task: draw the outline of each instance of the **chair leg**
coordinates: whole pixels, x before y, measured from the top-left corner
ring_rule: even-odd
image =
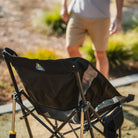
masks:
[[[8,137],[12,138],[16,138],[15,124],[15,114],[16,104],[15,99],[15,95],[13,95],[12,98],[13,102],[13,106],[12,117],[12,126],[11,131],[9,131],[10,136]]]
[[[25,122],[28,132],[30,138],[33,138],[32,132],[30,127],[29,122],[27,116],[24,117]],[[25,115],[25,111],[21,106],[21,108],[23,115]],[[20,98],[19,98],[21,102],[22,102]]]
[[[28,119],[27,118],[27,117],[24,118],[25,120],[26,125],[29,135],[30,138],[34,138],[33,137],[29,123]]]
[[[86,98],[85,98],[83,89],[80,77],[79,73],[78,71],[75,75],[77,80],[79,89],[80,89],[82,100],[84,105],[86,105]],[[87,109],[86,114],[86,115],[89,127],[90,131],[91,137],[94,138],[92,127],[89,115],[89,111]]]
[[[119,129],[119,138],[121,138],[121,126]]]
[[[30,125],[27,116],[25,116],[27,114],[25,113],[26,112],[25,109],[23,108],[23,106],[21,106],[22,105],[22,100],[20,96],[18,98],[16,98],[16,102],[20,105],[22,113],[24,117],[25,122],[27,129],[30,138],[33,138],[32,131],[31,131]],[[18,100],[17,100],[18,99]],[[18,102],[17,101],[18,101]]]
[[[72,131],[69,132],[73,132],[76,137],[76,138],[80,138],[79,137],[74,129],[70,123],[68,121],[68,124],[70,127]]]
[[[82,107],[81,110],[81,125],[80,134],[80,138],[83,138],[83,134],[84,126],[84,112]]]
[[[91,123],[89,115],[89,111],[87,109],[86,114],[87,120],[89,127],[91,138],[94,138],[94,136]]]

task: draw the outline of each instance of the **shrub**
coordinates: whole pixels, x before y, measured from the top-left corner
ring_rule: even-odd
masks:
[[[64,22],[61,17],[60,12],[60,6],[58,5],[57,4],[54,8],[49,11],[37,11],[39,12],[35,18],[34,18],[32,23],[34,27],[38,29],[39,31],[47,34],[48,35],[59,35],[57,36],[65,34],[67,23]]]
[[[94,64],[95,63],[95,59],[94,52],[92,48],[92,43],[89,37],[88,36],[84,42],[83,46],[81,48],[80,46],[80,51],[83,57],[87,59],[89,61]]]
[[[132,58],[133,60],[137,60],[138,62],[138,43],[134,44],[131,50],[133,54],[132,53]]]
[[[107,51],[107,54],[109,61],[110,66],[114,67],[123,63],[125,62],[123,61],[130,60],[128,59],[132,58],[133,52],[132,47],[127,46],[124,40],[125,34],[121,33],[117,33],[119,34],[113,36],[109,38],[109,47]],[[92,46],[91,41],[88,37],[84,43],[83,47],[80,48],[81,54],[82,52],[83,57],[90,61],[90,62],[95,63],[94,51],[92,50]],[[134,46],[134,43],[131,42],[132,45]],[[137,47],[137,46],[133,48],[136,49]]]
[[[35,59],[37,58],[38,59],[56,59],[62,57],[60,56],[59,55],[55,53],[56,52],[52,50],[42,49],[40,50],[39,48],[39,50],[31,52],[29,50],[26,54],[22,55],[28,58]]]
[[[118,35],[113,36],[115,37],[116,40],[116,38],[119,39],[120,38],[122,42],[123,42],[126,47],[133,47],[133,45],[138,45],[138,37],[137,39],[138,33],[138,27],[134,28],[136,29],[130,30],[129,30],[125,33],[122,32],[117,34]]]
[[[138,60],[138,37],[137,39],[138,33],[138,27],[136,27],[136,28],[132,30],[128,30],[126,33],[122,32],[121,32],[116,35],[112,35],[114,36],[110,37],[109,42],[109,47],[113,46],[112,45],[112,42],[110,41],[114,41],[114,43],[119,43],[115,45],[119,45],[121,44],[125,49],[129,50],[132,54],[131,59],[135,61],[136,60]]]
[[[135,29],[127,31],[127,34],[126,32],[123,38],[124,42],[125,42],[125,46],[129,48],[133,54],[132,55],[132,59],[134,60],[138,60],[138,37],[137,39],[138,35],[138,27],[135,28]]]
[[[47,31],[48,31],[47,34],[50,35],[52,34],[59,35],[65,34],[66,28],[66,23],[62,20],[60,15],[59,12],[53,11],[54,12],[46,13],[45,11],[43,18],[44,22],[48,28]]]
[[[115,67],[118,65],[120,65],[124,63],[124,61],[129,60],[132,55],[131,51],[124,46],[123,43],[122,43],[118,41],[113,41],[111,38],[109,41],[109,47],[107,51],[107,54],[109,61],[110,66]]]
[[[123,14],[123,18],[122,23],[123,30],[127,31],[128,30],[136,28],[138,25],[138,15],[137,8],[126,8],[128,9],[124,10]]]

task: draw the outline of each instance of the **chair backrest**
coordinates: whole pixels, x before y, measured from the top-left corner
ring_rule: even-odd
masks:
[[[115,96],[120,96],[120,95],[116,90],[100,72],[90,63],[86,60],[82,58],[77,57],[64,59],[50,60],[28,59],[29,58],[20,57],[15,53],[10,51],[9,49],[5,49],[5,55],[8,62],[12,64],[12,65],[16,70],[20,77],[27,92],[29,96],[36,105],[63,111],[68,110],[70,110],[78,106],[78,105],[81,100],[77,83],[75,75],[76,72],[79,72],[82,83],[84,90],[86,99],[92,103],[93,107],[95,107],[104,100],[112,98]]]

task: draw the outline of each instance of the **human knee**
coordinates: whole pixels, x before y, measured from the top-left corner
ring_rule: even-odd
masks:
[[[68,45],[67,50],[70,55],[74,55],[75,53],[79,51],[79,46],[69,46]]]

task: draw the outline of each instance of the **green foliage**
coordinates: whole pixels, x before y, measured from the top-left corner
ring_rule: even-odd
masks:
[[[135,61],[136,60],[138,60],[138,38],[137,40],[138,32],[138,15],[135,9],[129,9],[129,12],[128,10],[123,13],[123,20],[122,22],[123,30],[125,30],[125,34],[124,32],[117,33],[117,35],[114,35],[109,38],[109,48],[107,51],[107,55],[109,59],[109,62],[111,66],[116,66],[123,63],[125,61],[131,59]],[[48,12],[44,11],[39,14],[37,21],[41,24],[42,32],[47,32],[48,35],[53,34],[60,35],[65,33],[67,24],[61,19],[60,12],[60,7],[59,5],[55,5],[57,6],[55,7],[49,11]],[[92,49],[91,39],[87,38],[83,46],[83,47],[80,48],[80,50],[84,58],[88,59],[90,62],[95,63],[95,59],[94,52]]]
[[[128,31],[127,32],[124,37],[124,41],[126,46],[130,49],[133,54],[132,55],[132,59],[134,60],[138,60],[138,27],[135,28],[135,29]]]
[[[66,24],[61,18],[61,14],[60,16],[59,12],[55,11],[53,11],[48,13],[46,12],[45,11],[43,18],[44,22],[49,29],[46,30],[49,32],[46,32],[50,35],[53,34],[60,35],[64,34],[66,30]]]
[[[135,29],[126,33],[121,32],[117,34],[110,37],[109,40],[109,47],[107,51],[107,55],[109,59],[109,62],[110,66],[114,67],[123,63],[131,59],[135,61],[136,60],[138,60],[138,40],[137,38],[138,34],[138,30],[137,28]],[[91,38],[87,38],[84,43],[83,47],[80,48],[80,50],[84,58],[85,58],[91,62],[93,63],[95,62],[94,51],[92,49],[92,43],[90,39]]]
[[[112,37],[109,38],[109,48],[116,43],[116,45],[121,46],[125,49],[129,50],[130,53],[132,53],[131,58],[131,59],[135,61],[136,60],[138,60],[138,37],[137,39],[138,35],[138,27],[134,28],[136,29],[130,30],[129,30],[125,33],[121,32],[117,34],[112,36]]]
[[[94,52],[92,48],[92,43],[89,37],[87,37],[82,47],[80,47],[80,51],[84,58],[85,58],[89,61],[94,64],[95,63],[95,59]]]
[[[132,55],[131,51],[125,47],[124,46],[122,42],[120,41],[115,41],[111,39],[109,41],[109,47],[107,51],[107,55],[109,60],[109,64],[113,67],[118,66],[116,65],[120,65],[124,63],[124,61],[129,60]]]
[[[133,54],[132,56],[132,60],[133,59],[138,61],[138,43],[137,43],[135,44],[134,44],[131,50]]]
[[[138,47],[138,27],[132,30],[127,31],[127,33],[125,33],[124,37],[124,41],[126,46],[130,47],[134,45],[137,45]]]
[[[129,8],[123,12],[123,16],[122,25],[123,30],[126,31],[132,29],[130,30],[137,28],[138,26],[138,15],[137,8]]]
[[[55,52],[55,51],[43,49],[40,50],[39,48],[39,50],[31,52],[29,51],[24,55],[22,55],[28,58],[35,59],[37,58],[38,59],[56,59],[62,56],[57,55]]]
[[[68,24],[64,22],[61,18],[60,12],[61,6],[62,5],[57,4],[51,9],[49,10],[51,11],[39,11],[41,10],[37,11],[37,13],[35,17],[34,17],[32,21],[32,25],[36,28],[41,32],[46,33],[48,35],[61,35],[65,34],[66,29],[67,25]],[[137,8],[127,8],[123,13],[122,27],[124,31],[132,30],[133,29],[138,28],[138,15]]]
[[[67,23],[64,22],[61,17],[60,12],[60,6],[58,5],[57,4],[54,8],[49,11],[41,11],[33,20],[32,25],[36,28],[41,32],[46,33],[48,35],[59,35],[57,36],[65,34]]]

